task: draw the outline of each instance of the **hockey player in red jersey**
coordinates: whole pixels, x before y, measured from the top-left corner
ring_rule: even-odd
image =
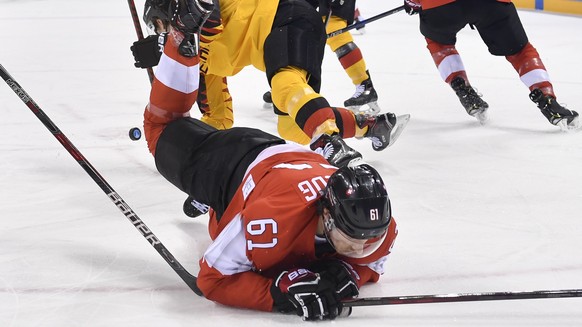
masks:
[[[512,0],[404,0],[405,10],[410,14],[420,13],[420,31],[425,36],[430,52],[443,80],[451,86],[469,115],[476,117],[483,123],[487,120],[488,105],[470,84],[461,58],[455,46],[457,32],[469,24],[472,28],[476,28],[492,55],[505,57],[512,65],[522,81],[530,90],[529,96],[550,123],[558,126],[563,130],[580,128],[579,114],[564,107],[557,102],[555,93],[547,71],[537,51],[529,41]]]
[[[179,4],[170,8],[175,12],[165,48],[155,74],[149,101],[144,113],[144,130],[149,150],[154,156],[157,169],[168,181],[195,199],[213,208],[209,224],[209,231],[212,242],[201,259],[198,286],[206,298],[227,305],[244,308],[297,314],[307,320],[324,320],[349,315],[349,309],[342,307],[341,300],[356,297],[362,284],[378,280],[397,233],[386,188],[378,172],[368,164],[330,165],[347,162],[340,157],[347,148],[343,148],[327,161],[320,154],[256,129],[237,127],[224,130],[218,130],[187,115],[197,96],[199,60],[194,38],[210,9],[208,3],[191,0],[188,6]],[[343,145],[343,139],[331,137],[327,145]]]

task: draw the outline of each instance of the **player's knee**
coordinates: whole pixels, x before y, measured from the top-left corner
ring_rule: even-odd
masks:
[[[301,68],[295,67],[286,67],[279,70],[273,77],[271,81],[272,97],[273,104],[282,111],[286,113],[292,112],[292,108],[296,106],[294,103],[300,102],[304,102],[303,97],[309,94],[315,93],[313,89],[308,85],[307,78],[307,72]]]

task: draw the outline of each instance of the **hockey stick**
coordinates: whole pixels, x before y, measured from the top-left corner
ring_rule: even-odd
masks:
[[[0,63],[0,74],[7,84],[38,118],[53,135],[95,182],[133,225],[142,235],[157,251],[192,290],[200,296],[204,295],[196,285],[197,278],[189,273],[173,256],[169,251],[121,197],[106,181],[72,143],[60,130],[41,109],[24,90],[12,77]]]
[[[398,7],[377,15],[346,27],[327,34],[327,38],[330,38],[346,32],[353,29],[361,27],[367,24],[387,16],[391,15],[400,11],[404,10],[405,6],[403,5]]]
[[[128,0],[128,3],[135,30],[138,38],[138,40],[140,40],[144,39],[144,36],[142,30],[137,12],[135,5],[134,0]],[[152,68],[151,67],[147,68],[148,78],[149,76],[150,83],[153,83],[154,78],[154,74]]]
[[[569,290],[548,290],[520,292],[496,292],[474,293],[463,293],[451,294],[429,295],[403,296],[385,297],[375,297],[350,300],[341,303],[346,307],[366,306],[387,305],[410,304],[457,302],[484,301],[511,300],[554,298],[582,297],[582,289],[571,289]]]

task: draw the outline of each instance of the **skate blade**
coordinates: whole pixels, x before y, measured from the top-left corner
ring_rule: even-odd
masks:
[[[561,131],[565,132],[569,132],[578,130],[582,129],[582,124],[580,121],[579,116],[573,119],[569,124],[567,121],[567,119],[563,119],[556,124],[560,129]]]
[[[264,102],[263,105],[263,109],[273,109],[273,105],[272,103]]]
[[[473,117],[477,118],[477,119],[481,125],[485,125],[489,120],[488,110],[484,110],[474,115],[476,116]]]
[[[401,115],[396,117],[396,122],[390,134],[390,141],[387,147],[389,147],[393,145],[400,136],[404,129],[407,125],[410,119],[410,114],[404,114],[406,115]]]
[[[350,106],[347,108],[356,114],[356,115],[360,114],[367,115],[377,115],[381,111],[379,106],[376,101],[374,101],[361,106]]]

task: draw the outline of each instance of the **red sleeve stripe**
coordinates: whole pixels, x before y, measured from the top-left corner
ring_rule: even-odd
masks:
[[[152,90],[150,94],[150,103],[158,108],[163,108],[163,110],[169,113],[181,113],[188,112],[196,100],[198,92],[196,91],[187,94],[171,88],[160,82],[156,77],[152,86]],[[161,114],[158,112],[152,112],[159,116],[169,117],[166,114],[159,115]]]

